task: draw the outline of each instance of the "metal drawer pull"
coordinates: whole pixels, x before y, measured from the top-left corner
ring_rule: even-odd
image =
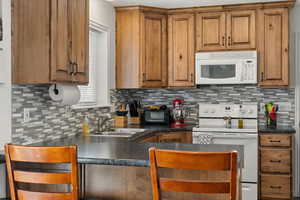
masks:
[[[271,143],[281,143],[281,141],[279,140],[270,140]]]
[[[271,189],[281,189],[283,187],[279,186],[270,186]]]
[[[275,163],[281,163],[281,160],[270,160],[270,162]]]

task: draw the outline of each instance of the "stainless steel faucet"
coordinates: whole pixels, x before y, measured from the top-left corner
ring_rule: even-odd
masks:
[[[103,132],[105,131],[105,127],[104,126],[106,122],[107,124],[107,122],[112,120],[111,116],[108,114],[106,115],[100,115],[97,122],[98,122],[98,129],[97,129],[99,133]]]

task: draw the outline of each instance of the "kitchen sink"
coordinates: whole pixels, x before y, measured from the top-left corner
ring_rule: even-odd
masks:
[[[146,129],[130,128],[116,128],[118,129],[114,129],[111,131],[103,131],[105,132],[91,134],[90,136],[107,137],[130,137],[137,133],[144,132],[145,130]]]

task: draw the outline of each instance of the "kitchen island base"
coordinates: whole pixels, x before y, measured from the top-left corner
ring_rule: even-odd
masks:
[[[119,166],[99,165],[86,165],[85,170],[86,170],[85,179],[85,194],[87,197],[98,198],[105,200],[152,200],[152,189],[150,175],[150,169],[146,167]],[[194,180],[209,180],[216,181],[222,180],[229,181],[229,173],[226,171],[206,171],[186,170],[160,169],[159,172],[160,176],[167,177]],[[187,193],[168,192],[164,191],[161,193],[162,199],[179,200],[220,200],[229,200],[229,195],[225,194],[217,195],[215,194],[203,195]],[[238,188],[242,188],[240,184]]]

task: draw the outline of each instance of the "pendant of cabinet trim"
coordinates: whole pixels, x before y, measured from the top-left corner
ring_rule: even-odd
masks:
[[[144,88],[167,87],[167,16],[158,12],[144,12],[138,9],[118,10],[117,8],[117,73],[116,78],[117,88]]]
[[[199,13],[196,15],[197,23],[196,27],[197,35],[197,51],[206,51],[227,50],[256,49],[256,10],[243,10],[241,11],[218,12],[206,13]]]
[[[194,14],[177,14],[175,15],[170,15],[168,20],[169,24],[168,28],[169,38],[168,36],[169,50],[169,82],[168,86],[173,87],[193,87],[195,83],[194,84],[195,70],[195,50]]]
[[[13,59],[13,82],[16,84],[34,84],[65,83],[84,84],[88,83],[88,75],[89,15],[89,0],[48,0],[44,1],[36,0],[12,0],[12,37]]]
[[[259,11],[259,46],[258,48],[260,56],[260,86],[289,86],[289,12],[288,8],[278,8],[276,9],[265,9]]]

